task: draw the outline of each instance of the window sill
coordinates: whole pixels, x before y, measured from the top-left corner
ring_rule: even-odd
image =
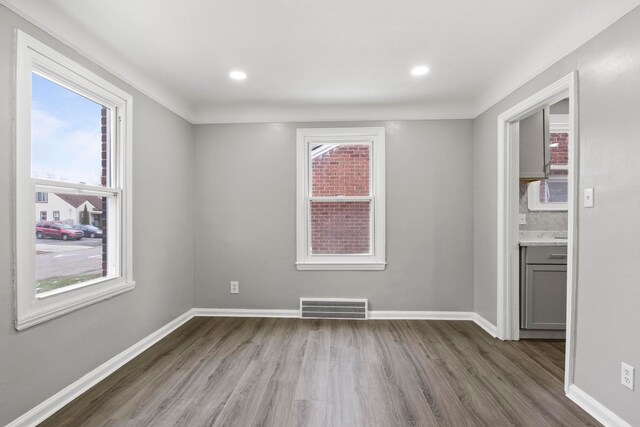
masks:
[[[16,319],[15,328],[20,331],[63,315],[134,289],[135,285],[135,281],[127,281],[121,278],[117,278],[105,282],[87,286],[62,293],[50,297],[52,301],[46,305],[36,304],[26,315],[20,318]]]
[[[383,271],[386,267],[386,262],[367,262],[355,263],[351,262],[345,263],[331,263],[309,262],[298,262],[296,265],[297,270],[304,271],[314,271],[312,270],[321,271]]]

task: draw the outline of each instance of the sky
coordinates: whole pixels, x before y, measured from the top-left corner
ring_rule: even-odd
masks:
[[[36,178],[52,179],[78,183],[83,182],[87,184],[100,185],[101,167],[101,109],[100,105],[45,78],[33,73],[32,78],[32,118],[31,122],[32,156],[32,176]]]

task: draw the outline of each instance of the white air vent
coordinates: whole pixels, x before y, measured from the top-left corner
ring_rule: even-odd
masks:
[[[366,319],[368,311],[368,299],[327,298],[300,298],[300,313],[301,318],[319,318],[342,319]]]

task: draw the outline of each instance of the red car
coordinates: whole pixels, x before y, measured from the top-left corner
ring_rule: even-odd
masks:
[[[38,239],[51,238],[65,240],[81,240],[84,234],[82,230],[78,230],[73,228],[67,224],[56,222],[50,222],[44,221],[36,223],[36,236]]]

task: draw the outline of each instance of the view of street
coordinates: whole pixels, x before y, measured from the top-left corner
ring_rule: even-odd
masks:
[[[102,239],[83,238],[77,241],[65,241],[50,239],[36,239],[36,279],[38,283],[38,292],[49,290],[100,277],[102,272]]]

